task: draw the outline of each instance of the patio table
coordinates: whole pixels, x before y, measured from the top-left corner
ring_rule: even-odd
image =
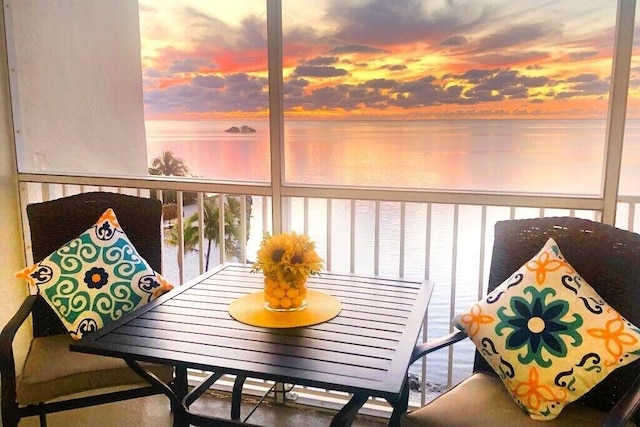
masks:
[[[141,368],[138,362],[144,361],[172,365],[176,368],[175,387],[163,387],[171,400],[174,413],[174,425],[231,425],[239,423],[241,387],[234,387],[230,419],[223,419],[203,416],[189,411],[189,406],[219,378],[225,374],[237,375],[239,379],[254,378],[352,393],[351,399],[334,417],[331,426],[349,426],[369,396],[385,398],[394,408],[389,424],[398,424],[399,416],[407,409],[408,395],[407,373],[411,356],[422,325],[432,291],[432,282],[328,272],[309,278],[308,287],[340,299],[342,310],[338,316],[326,322],[311,326],[294,328],[265,328],[252,326],[233,319],[227,311],[229,304],[239,297],[263,290],[263,274],[252,273],[250,265],[224,264],[175,289],[140,309],[71,345],[70,350],[122,358],[143,377],[159,386],[158,381]],[[211,376],[189,392],[187,381],[187,368],[212,372]]]

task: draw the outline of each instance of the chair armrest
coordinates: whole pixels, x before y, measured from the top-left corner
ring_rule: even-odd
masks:
[[[415,361],[429,353],[448,346],[462,340],[468,336],[463,331],[457,331],[443,337],[430,341],[416,345],[413,351],[411,359],[410,364],[414,363]]]
[[[640,406],[640,377],[638,377],[627,392],[625,394],[612,409],[608,414],[603,425],[605,427],[610,427],[625,426],[630,419],[636,412]]]
[[[2,402],[4,408],[5,404],[12,405],[15,401],[16,383],[15,364],[13,349],[13,340],[18,330],[28,317],[32,310],[38,295],[30,295],[24,301],[16,313],[5,326],[0,334],[0,379]]]

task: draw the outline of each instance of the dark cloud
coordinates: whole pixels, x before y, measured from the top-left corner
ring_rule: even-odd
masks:
[[[196,76],[193,80],[193,85],[208,88],[221,88],[225,86],[225,81],[222,77],[216,76]]]
[[[338,68],[331,66],[301,66],[296,67],[294,71],[294,76],[305,77],[318,77],[322,78],[333,77],[338,77],[348,75],[348,73],[346,70]]]
[[[336,39],[373,46],[389,46],[415,42],[428,42],[436,46],[443,39],[454,34],[462,35],[487,21],[495,11],[492,6],[476,6],[471,9],[466,1],[449,0],[436,7],[432,7],[427,14],[425,7],[426,3],[422,0],[367,0],[358,2],[339,0],[332,0],[325,17],[339,25],[335,35]]]
[[[473,69],[459,75],[448,74],[446,79],[451,79],[462,80],[474,85],[473,87],[462,94],[464,98],[464,103],[496,102],[505,99],[526,99],[529,95],[529,89],[544,87],[552,83],[547,77],[532,77],[524,75],[515,70],[498,69],[490,70],[483,70]]]
[[[610,86],[608,82],[603,80],[597,79],[599,80],[590,82],[577,84],[573,88],[581,94],[582,96],[587,95],[597,95],[608,94]]]
[[[442,40],[439,44],[439,45],[444,46],[459,46],[467,44],[468,41],[466,37],[458,35],[454,36],[448,37]]]
[[[549,54],[543,51],[527,50],[517,51],[513,49],[507,49],[484,53],[475,53],[472,61],[475,66],[480,66],[489,68],[498,67],[510,67],[516,64],[524,64],[546,60],[549,58]]]
[[[401,82],[397,89],[398,92],[408,92],[410,93],[415,92],[419,92],[423,90],[427,87],[432,87],[432,83],[437,80],[435,76],[427,76],[413,81]]]
[[[478,50],[483,51],[493,51],[507,48],[516,47],[519,49],[528,46],[537,41],[556,38],[560,36],[561,32],[555,24],[549,23],[540,23],[514,26],[507,28],[502,31],[494,33],[480,39],[478,46]]]
[[[566,91],[555,93],[555,99],[565,99],[584,96],[591,96],[593,95],[598,96],[608,94],[610,87],[609,79],[601,79],[598,75],[591,73],[584,73],[567,79],[563,82],[570,84],[570,88]]]
[[[335,56],[327,57],[328,56],[323,56],[321,57],[317,57],[309,59],[305,61],[304,62],[305,65],[314,66],[322,66],[331,65],[337,63],[339,60],[339,58]]]
[[[596,74],[590,73],[588,74],[582,74],[568,78],[566,81],[569,82],[593,82],[599,80],[599,78]]]
[[[255,81],[256,79],[251,77],[248,75],[244,73],[237,73],[226,76],[226,80],[230,85],[234,85],[243,84],[253,80]]]
[[[204,66],[211,64],[208,60],[201,58],[186,58],[173,61],[168,70],[173,73],[182,73],[195,72],[199,70]]]
[[[387,53],[387,50],[365,45],[355,44],[350,44],[348,45],[343,45],[334,47],[329,50],[329,53],[336,54],[361,53]]]
[[[367,82],[363,84],[363,86],[368,88],[383,89],[389,89],[398,87],[399,83],[398,82],[394,80],[385,79],[379,78],[381,79],[374,79]]]
[[[565,92],[560,92],[556,94],[555,98],[560,100],[567,99],[574,97],[577,97],[581,95],[581,93],[577,91],[563,91]]]
[[[403,71],[409,68],[406,65],[402,64],[393,64],[395,65],[390,65],[382,67],[384,69],[386,69],[390,71]]]
[[[584,60],[590,58],[596,57],[598,53],[597,51],[588,51],[584,52],[581,52],[571,53],[570,52],[568,56],[571,61],[579,61]]]
[[[238,52],[238,58],[248,50],[260,49],[266,51],[267,46],[266,31],[266,16],[248,15],[236,24],[232,25],[199,8],[193,7],[183,7],[177,11],[176,21],[181,22],[184,27],[189,29],[187,38],[201,48],[213,53],[212,57],[221,52]]]
[[[411,82],[405,82],[399,83],[397,87],[392,90],[393,97],[389,100],[389,105],[398,106],[404,108],[424,107],[429,106],[447,104],[462,104],[466,101],[459,96],[462,94],[462,87],[455,85],[446,88],[443,83],[438,83],[434,76],[428,76]]]
[[[380,78],[357,84],[342,84],[310,90],[310,83],[301,74],[313,77],[325,77],[340,74],[335,67],[305,67],[299,66],[293,75],[284,81],[285,108],[310,111],[319,110],[334,110],[353,111],[363,109],[383,110],[391,107],[414,108],[442,105],[476,105],[511,99],[528,99],[532,96],[543,96],[533,101],[538,104],[548,98],[561,100],[581,96],[607,94],[608,81],[586,73],[564,81],[571,86],[563,92],[550,90],[554,82],[546,77],[525,75],[515,69],[474,69],[458,74],[448,73],[439,78],[432,75],[408,81]],[[149,113],[209,112],[259,111],[267,109],[268,103],[267,80],[244,73],[237,73],[232,75],[219,75],[197,77],[188,82],[164,89],[150,89],[145,92],[145,100]],[[549,88],[544,95],[539,91],[544,88]]]
[[[513,90],[514,87],[525,87],[523,88],[540,87],[549,83],[549,79],[545,77],[530,77],[521,75],[518,71],[512,70],[501,70],[484,79],[478,84],[478,88],[490,90],[501,91]]]
[[[243,73],[228,76],[206,76],[196,77],[192,80],[161,89],[148,86],[144,93],[145,108],[148,114],[171,114],[191,112],[202,113],[219,112],[256,111],[262,111],[268,108],[268,93],[265,89],[267,84],[267,79],[254,77]]]
[[[500,101],[505,99],[504,95],[500,93],[496,93],[492,90],[482,86],[477,86],[473,88],[464,92],[464,96],[469,104],[473,104]]]
[[[491,77],[497,70],[489,70],[471,69],[459,75],[451,74],[445,74],[442,79],[457,78],[467,80],[471,83],[475,84],[479,83],[484,79]]]
[[[287,84],[292,86],[299,87],[305,87],[309,85],[309,81],[303,78],[290,78],[292,79],[288,79]]]
[[[304,98],[302,105],[306,108],[317,109],[340,109],[348,111],[366,108],[371,108],[382,109],[388,107],[388,97],[376,89],[371,89],[363,86],[343,85],[338,85],[333,87],[317,89]],[[285,99],[285,105],[292,105],[287,103]]]

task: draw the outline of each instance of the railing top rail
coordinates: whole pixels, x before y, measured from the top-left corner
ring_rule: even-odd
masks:
[[[372,200],[398,202],[433,203],[476,205],[511,206],[588,210],[601,211],[603,207],[603,197],[592,195],[548,195],[528,193],[468,192],[395,188],[383,188],[304,185],[284,185],[280,194],[285,197],[299,197],[362,200]],[[220,193],[229,194],[248,194],[262,196],[272,196],[271,183],[265,182],[222,181],[188,177],[158,176],[119,176],[63,174],[20,173],[17,178],[19,182],[47,183],[58,184],[154,189],[171,190],[187,192]]]

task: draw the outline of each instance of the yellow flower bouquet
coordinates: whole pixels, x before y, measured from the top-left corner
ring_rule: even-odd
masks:
[[[308,236],[291,232],[271,236],[268,232],[263,237],[260,248],[257,253],[257,259],[253,265],[253,271],[258,272],[262,271],[265,277],[264,282],[265,308],[274,311],[292,311],[301,310],[306,307],[306,282],[309,275],[318,275],[324,266],[324,260],[318,256],[315,250],[315,243],[310,240]]]

